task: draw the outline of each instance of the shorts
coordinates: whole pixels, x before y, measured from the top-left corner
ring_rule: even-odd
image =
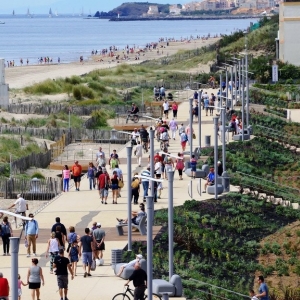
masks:
[[[83,264],[87,265],[87,264],[91,265],[92,263],[92,252],[83,252],[82,255],[82,260]]]
[[[156,178],[159,178],[157,179],[161,178],[161,174],[156,174]]]
[[[118,184],[112,184],[111,189],[114,190],[118,190],[119,189]]]
[[[73,263],[74,262],[78,262],[79,260],[78,256],[71,256],[70,258],[70,262]]]
[[[20,297],[22,294],[22,289],[18,288],[18,296]]]
[[[39,289],[41,286],[41,282],[33,283],[29,282],[29,289]]]
[[[107,197],[108,195],[108,190],[104,188],[101,188],[99,191],[101,197]]]
[[[100,244],[99,248],[96,243],[96,250],[100,251],[105,250],[105,243],[104,242],[101,244]],[[97,243],[100,243],[100,241],[97,241]]]
[[[73,176],[74,182],[80,182],[81,180],[81,176],[80,175],[78,176]]]
[[[182,141],[181,144],[182,147],[186,147],[186,145],[187,141]]]
[[[183,170],[178,169],[178,172],[181,177],[183,173]]]
[[[196,172],[196,166],[192,166],[191,169],[191,171]]]
[[[168,114],[169,110],[164,110],[164,114]]]
[[[67,289],[68,287],[68,275],[57,275],[57,281],[59,289]]]
[[[142,142],[148,142],[148,138],[142,138]]]

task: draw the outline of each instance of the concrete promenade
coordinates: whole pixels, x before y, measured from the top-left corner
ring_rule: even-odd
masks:
[[[126,163],[122,163],[120,167],[123,171],[125,181],[125,185],[121,193],[122,197],[118,199],[118,204],[113,206],[112,201],[111,190],[108,199],[108,205],[101,204],[97,190],[90,191],[88,185],[88,180],[85,176],[82,180],[80,192],[76,192],[73,186],[69,193],[64,193],[34,217],[39,222],[40,234],[37,247],[37,254],[40,261],[39,265],[43,268],[45,279],[45,286],[41,287],[41,294],[40,298],[44,300],[51,299],[60,299],[56,281],[56,276],[49,273],[49,259],[44,258],[47,245],[47,241],[50,236],[50,229],[55,222],[55,217],[61,217],[61,221],[67,228],[72,225],[76,227],[76,232],[80,235],[84,235],[84,227],[91,227],[94,221],[100,222],[107,235],[106,240],[106,248],[104,256],[105,264],[92,273],[92,277],[87,278],[83,278],[82,262],[78,262],[77,275],[74,280],[69,282],[69,293],[68,298],[71,300],[95,299],[110,300],[117,292],[122,292],[125,281],[115,276],[111,266],[111,249],[123,249],[127,242],[127,234],[123,237],[118,236],[115,228],[117,216],[123,218],[127,216],[127,196],[126,183],[128,179],[128,175],[126,172]],[[178,172],[176,170],[174,178],[174,206],[182,205],[189,197],[187,187],[191,179],[184,175],[182,181],[179,180]],[[24,246],[24,235],[20,244],[19,259],[19,272],[23,281],[26,281],[27,270],[31,263],[31,258],[26,258],[26,249]],[[202,117],[202,147],[204,144],[204,135],[211,135],[211,141],[213,146],[214,137],[212,116],[205,117],[205,112],[201,109]],[[186,101],[180,105],[178,112],[178,126],[181,122],[188,126],[189,114],[189,102]],[[11,258],[6,256],[0,256],[0,270],[9,281],[11,277]],[[167,208],[168,204],[168,183],[166,180],[163,185],[162,197],[155,205],[155,209]],[[172,154],[177,155],[181,150],[180,140],[177,131],[177,137],[175,141],[171,139],[169,151]],[[132,170],[138,172],[142,171],[148,165],[148,155],[144,155],[141,168],[138,167],[135,157],[132,158]],[[200,197],[196,189],[196,183],[200,180],[194,180],[193,198],[197,200],[203,200],[214,197],[212,195],[204,194]],[[198,144],[198,124],[194,123],[194,129],[196,136],[194,142],[193,150]],[[28,287],[23,287],[23,294],[22,299],[31,299]],[[146,240],[146,237],[134,232],[133,235],[133,240]],[[126,147],[118,152],[123,161],[126,161]],[[159,145],[155,141],[155,150],[159,149]],[[132,210],[138,209],[138,206],[133,205]],[[16,230],[15,236],[19,235],[20,231]],[[213,90],[207,90],[209,95]],[[171,119],[172,113],[170,113],[169,120]],[[189,96],[192,97],[192,90]],[[106,157],[110,154],[106,152]],[[128,174],[130,179],[132,174]],[[215,94],[218,90],[214,90]],[[157,232],[157,228],[153,231]]]

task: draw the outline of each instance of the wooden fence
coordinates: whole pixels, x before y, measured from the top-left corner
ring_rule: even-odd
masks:
[[[53,198],[62,192],[62,182],[60,178],[35,179],[6,178],[0,177],[0,190],[1,196],[7,199],[16,199],[18,194],[20,194],[27,200],[49,200]]]

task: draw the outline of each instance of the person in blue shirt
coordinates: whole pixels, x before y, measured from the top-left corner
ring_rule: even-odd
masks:
[[[191,159],[190,160],[191,172],[191,176],[194,180],[195,179],[196,171],[197,164],[197,160],[195,159],[195,155],[192,155]]]
[[[207,180],[204,186],[204,190],[203,193],[206,193],[206,189],[208,185],[211,186],[209,185],[214,185],[215,175],[214,168],[210,168],[210,171],[207,177]]]
[[[259,294],[254,295],[261,300],[269,300],[269,295],[268,288],[265,282],[264,281],[264,277],[260,275],[259,277],[258,275],[258,283],[260,284],[259,289]]]
[[[25,241],[26,239],[28,244],[27,251],[27,257],[30,257],[31,255],[31,244],[33,248],[33,256],[37,256],[36,253],[36,239],[38,238],[38,234],[39,230],[38,224],[36,220],[34,220],[34,217],[32,213],[30,213],[29,216],[29,218],[33,218],[25,224]]]

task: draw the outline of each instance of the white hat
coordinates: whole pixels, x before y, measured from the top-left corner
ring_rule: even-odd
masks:
[[[144,257],[140,254],[136,255],[137,258],[142,259]]]
[[[221,164],[221,161],[218,161],[218,164]]]
[[[21,197],[21,194],[18,194],[17,196],[18,198]]]
[[[98,227],[102,226],[100,225],[102,224],[98,222],[96,225]]]

